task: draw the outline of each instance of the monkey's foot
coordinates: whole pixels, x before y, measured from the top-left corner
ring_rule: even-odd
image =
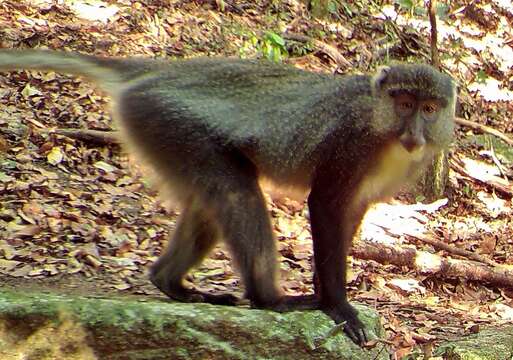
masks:
[[[181,285],[162,284],[152,277],[151,281],[156,287],[170,298],[178,301],[190,303],[208,303],[216,305],[224,305],[235,306],[240,300],[236,296],[229,294],[212,294],[199,291],[195,289],[187,288]]]
[[[268,309],[279,312],[297,311],[304,310],[311,310],[320,309],[320,303],[318,297],[315,295],[300,295],[298,296],[282,296],[277,302],[270,304],[258,304],[252,301],[251,303],[252,307],[259,308],[263,308]]]
[[[220,305],[235,306],[240,300],[235,296],[231,294],[212,294],[203,292],[193,289],[186,289],[185,295],[185,299],[176,299],[184,302],[202,302],[216,305]]]
[[[358,345],[362,345],[368,341],[368,336],[363,323],[358,319],[357,312],[350,304],[346,303],[346,304],[334,306],[323,306],[322,309],[325,313],[333,319],[337,324],[344,323],[344,331],[350,339]]]

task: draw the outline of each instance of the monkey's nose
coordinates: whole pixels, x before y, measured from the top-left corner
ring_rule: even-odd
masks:
[[[424,137],[415,136],[405,133],[400,137],[400,141],[403,146],[407,151],[411,153],[422,150],[426,142],[424,138]]]

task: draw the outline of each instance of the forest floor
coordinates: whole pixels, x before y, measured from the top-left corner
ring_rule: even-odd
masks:
[[[397,358],[413,353],[428,353],[438,341],[480,331],[481,326],[498,326],[513,319],[513,286],[498,274],[513,270],[512,195],[512,148],[486,131],[475,130],[484,124],[507,136],[513,132],[513,69],[513,10],[508,2],[494,1],[481,5],[455,1],[450,9],[440,8],[439,46],[444,70],[454,76],[460,87],[458,117],[473,122],[457,129],[455,143],[451,146],[448,198],[430,204],[421,197],[403,193],[387,205],[375,206],[362,226],[360,245],[368,243],[407,246],[436,255],[436,259],[459,259],[471,268],[485,267],[492,274],[484,277],[470,271],[442,273],[429,263],[424,269],[362,259],[355,253],[349,279],[350,299],[374,306],[383,317],[388,339]],[[161,201],[147,180],[149,174],[113,143],[100,145],[57,133],[63,129],[113,130],[106,99],[88,83],[58,74],[20,71],[0,76],[0,279],[2,286],[20,291],[47,290],[77,294],[128,294],[153,297],[163,296],[148,282],[147,270],[164,248],[178,216],[171,205]],[[384,2],[380,7],[367,1],[346,2],[325,19],[316,19],[297,1],[179,1],[175,2],[121,1],[29,1],[5,0],[0,3],[0,48],[44,47],[113,56],[139,55],[152,57],[233,56],[270,58],[313,71],[347,73],[368,72],[391,59],[430,62],[429,22],[424,7],[406,8]],[[288,294],[312,292],[311,237],[304,204],[290,200],[268,201],[280,255],[281,285]],[[242,295],[239,279],[224,248],[219,246],[188,280],[208,291],[227,291]],[[455,247],[469,252],[453,253]]]

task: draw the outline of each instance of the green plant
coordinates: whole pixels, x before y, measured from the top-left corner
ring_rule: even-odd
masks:
[[[263,56],[272,61],[281,62],[283,58],[288,56],[288,52],[285,46],[285,40],[279,35],[271,31],[265,33],[264,37],[260,41],[260,46]]]

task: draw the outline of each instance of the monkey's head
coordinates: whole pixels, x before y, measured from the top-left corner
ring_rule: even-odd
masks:
[[[456,88],[452,79],[428,65],[410,64],[399,64],[397,65],[381,67],[372,79],[372,93],[378,104],[375,108],[374,118],[383,121],[379,126],[383,129],[392,129],[406,150],[412,152],[428,147],[435,151],[448,145],[452,139],[453,133],[456,96]]]

